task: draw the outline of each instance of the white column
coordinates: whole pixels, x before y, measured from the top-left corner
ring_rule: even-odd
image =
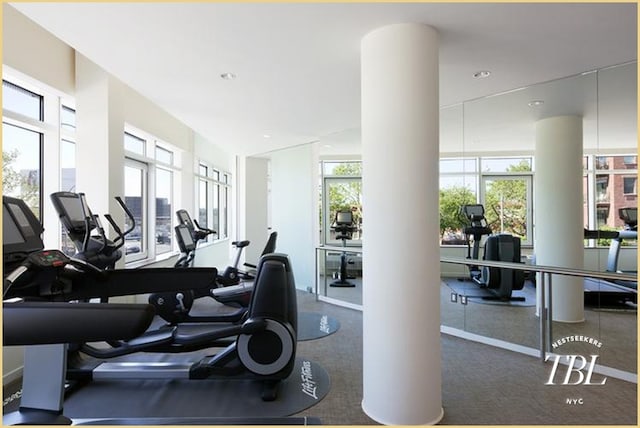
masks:
[[[443,416],[441,391],[439,223],[439,147],[438,34],[433,28],[419,24],[396,24],[375,30],[363,38],[361,64],[362,86],[363,213],[366,236],[363,241],[363,411],[379,423],[394,425],[436,424]]]
[[[559,116],[541,120],[536,123],[535,165],[536,169],[534,183],[534,214],[535,236],[534,245],[537,264],[580,269],[584,268],[583,227],[583,215],[582,118],[577,116]],[[553,319],[557,321],[570,322],[584,322],[583,283],[582,278],[553,275],[552,291]]]

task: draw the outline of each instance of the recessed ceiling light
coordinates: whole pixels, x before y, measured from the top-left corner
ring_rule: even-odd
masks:
[[[533,100],[528,103],[528,106],[532,107],[536,107],[541,105],[545,103],[544,102],[543,100]]]
[[[223,73],[219,76],[223,79],[228,80],[232,80],[236,78],[236,76],[235,74],[230,72],[225,72],[227,73]]]
[[[263,138],[267,139],[271,138],[271,135],[267,134],[265,134],[264,133]]]
[[[483,78],[489,77],[491,73],[492,72],[485,70],[481,70],[483,71],[478,71],[473,74],[473,77],[478,79]]]
[[[323,147],[326,148],[331,148],[333,147],[329,144],[324,144]]]

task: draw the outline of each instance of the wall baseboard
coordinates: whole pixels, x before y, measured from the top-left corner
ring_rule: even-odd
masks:
[[[22,378],[23,372],[23,367],[19,367],[3,375],[3,386],[5,386],[13,382],[17,381]]]

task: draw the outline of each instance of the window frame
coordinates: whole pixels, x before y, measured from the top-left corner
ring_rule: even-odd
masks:
[[[209,235],[204,243],[214,243],[224,241],[230,239],[231,231],[231,217],[230,213],[231,209],[232,174],[224,169],[217,167],[206,161],[201,159],[196,159],[194,170],[195,193],[194,204],[194,217],[202,226],[216,231],[217,233]],[[201,206],[202,191],[201,186],[203,183],[206,188],[205,202],[206,204],[206,224],[202,224],[200,212]]]
[[[159,261],[176,255],[178,251],[173,232],[176,221],[174,214],[177,197],[179,193],[178,186],[180,181],[181,167],[180,162],[181,158],[180,149],[166,142],[147,132],[126,123],[123,135],[123,142],[125,165],[129,162],[146,165],[146,183],[144,191],[144,205],[143,218],[145,223],[144,228],[144,240],[140,253],[125,254],[125,267],[136,267],[140,264]],[[158,224],[156,205],[158,185],[156,185],[158,169],[171,172],[171,183],[169,193],[171,215],[169,217],[170,224],[166,227],[169,231],[170,248],[165,251],[161,251],[157,248]],[[136,151],[130,151],[124,148],[124,140],[125,134],[144,143],[144,156]],[[157,148],[170,153],[170,163],[157,159]]]

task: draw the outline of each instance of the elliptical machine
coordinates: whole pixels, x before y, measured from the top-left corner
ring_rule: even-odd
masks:
[[[155,306],[158,315],[170,324],[209,322],[237,322],[242,320],[248,308],[253,290],[253,283],[222,287],[218,285],[216,277],[216,287],[209,289],[184,289],[174,292],[153,293],[149,295],[149,303]],[[196,244],[193,239],[193,235],[185,224],[179,224],[175,229],[176,240],[182,254],[173,266],[178,269],[191,268],[195,256]],[[211,297],[223,305],[239,308],[235,311],[216,315],[206,315],[192,316],[190,312],[196,299],[204,297]]]
[[[115,304],[84,304],[64,303],[82,312],[93,309],[91,322],[101,317],[98,311],[107,316],[100,331],[105,333],[108,346],[83,343],[66,358],[66,374],[68,380],[87,381],[99,377],[103,379],[249,379],[262,383],[262,400],[267,401],[275,400],[280,382],[290,376],[294,366],[297,340],[297,307],[295,281],[288,256],[284,254],[269,254],[261,258],[258,265],[254,289],[245,320],[241,323],[215,326],[193,334],[181,334],[177,327],[163,328],[142,332],[148,327],[153,310],[147,305],[134,305],[132,311],[125,311],[132,316],[122,320],[123,324],[136,323],[139,327],[126,329],[127,333],[109,330],[109,324],[119,320],[107,317],[120,307]],[[123,277],[118,270],[104,270],[105,282],[95,277],[85,261],[70,259],[58,250],[42,250],[44,245],[39,235],[43,229],[38,220],[23,201],[3,196],[3,251],[5,259],[14,267],[21,258],[19,265],[4,278],[3,297],[68,302],[96,296],[95,290],[85,290],[90,282],[103,289],[98,295],[123,295],[117,286]],[[177,353],[207,349],[213,347],[226,347],[218,353],[193,362],[163,365],[128,362],[121,363],[109,362],[111,358],[141,352]],[[147,293],[157,285],[154,280],[159,275],[147,275],[152,269],[127,270],[127,274],[135,272],[143,274],[135,276],[137,288],[133,294]],[[54,364],[61,364],[67,352],[66,344],[55,361],[41,351],[41,374]],[[14,345],[30,343],[28,338],[16,339],[14,333],[9,342]],[[66,283],[71,288],[62,290],[57,287],[68,274],[73,281]],[[69,342],[84,340],[83,332],[76,336],[70,335]],[[90,324],[90,340],[100,340],[103,333],[93,335]],[[164,274],[171,271],[187,273],[191,271],[164,268]],[[74,280],[80,276],[87,277],[85,282]],[[59,310],[62,305],[48,306]],[[116,275],[116,281],[106,281]],[[73,292],[77,286],[79,295]],[[54,318],[51,325],[57,326]]]
[[[223,287],[238,285],[242,277],[242,273],[238,269],[238,265],[244,248],[251,243],[247,240],[241,241],[233,241],[232,244],[236,249],[236,253],[233,264],[226,267],[222,274],[218,274],[217,279],[218,284]],[[216,234],[217,232],[211,229],[201,227],[195,219],[192,220],[189,214],[186,210],[182,209],[176,212],[179,224],[183,225],[189,230],[196,245],[200,240],[204,240],[211,234]]]
[[[520,238],[509,234],[499,234],[493,235],[484,215],[484,207],[480,204],[462,205],[461,212],[470,224],[463,229],[467,246],[467,259],[479,260],[479,252],[482,236],[488,236],[484,246],[483,260],[521,263]],[[484,296],[484,300],[501,300],[524,301],[525,297],[512,297],[512,290],[522,290],[524,283],[524,272],[512,269],[470,265],[469,270],[471,279],[482,288],[488,289],[495,296]],[[474,237],[473,251],[470,244],[470,237]]]
[[[346,241],[352,239],[352,235],[356,228],[354,223],[352,210],[341,210],[336,212],[335,220],[332,229],[336,231],[336,239],[342,240],[342,247],[346,249]],[[349,264],[353,264],[353,260],[349,260],[347,256],[347,251],[342,251],[340,258],[340,269],[336,276],[337,276],[336,280],[330,283],[330,286],[335,287],[355,287],[354,283],[349,281],[349,279],[354,279],[348,276],[347,268]]]

